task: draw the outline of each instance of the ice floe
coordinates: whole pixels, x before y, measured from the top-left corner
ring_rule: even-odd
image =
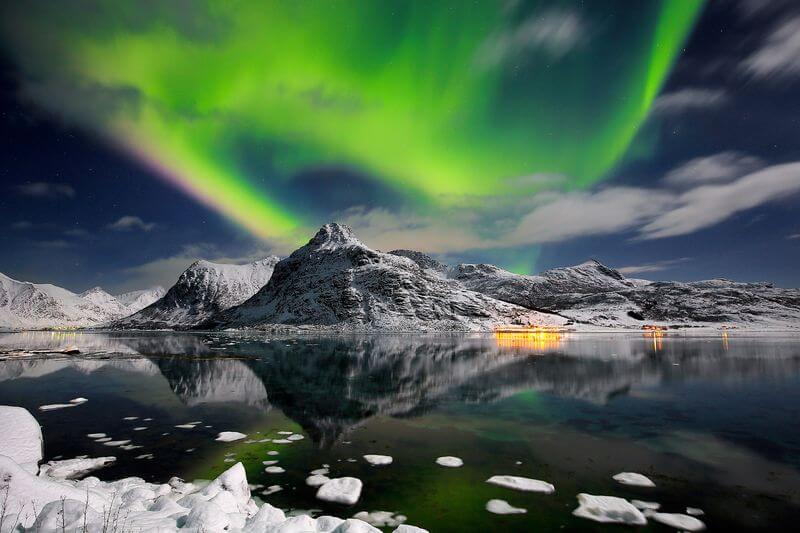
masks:
[[[527,510],[523,508],[512,507],[507,501],[499,499],[491,499],[486,504],[486,510],[492,513],[504,515],[507,514],[522,514],[527,513]]]
[[[368,454],[363,456],[366,461],[372,465],[377,466],[389,465],[393,462],[393,458],[391,456],[383,455],[372,454]]]
[[[691,507],[687,507],[686,510],[686,514],[693,516],[701,516],[705,514],[703,510],[698,508]]]
[[[357,519],[376,527],[396,527],[404,523],[408,518],[404,515],[395,513],[388,511],[375,511],[369,512],[365,511],[361,511],[352,516]]]
[[[111,456],[106,457],[90,458],[85,457],[58,461],[54,460],[48,462],[40,467],[39,475],[45,477],[62,480],[67,479],[77,479],[83,477],[93,471],[108,465],[116,461],[116,457]]]
[[[701,520],[689,515],[677,513],[663,513],[651,511],[647,511],[645,516],[655,521],[674,528],[684,531],[695,532],[705,530],[705,525]]]
[[[612,496],[599,496],[582,493],[577,495],[579,507],[573,511],[573,515],[598,522],[605,523],[617,523],[631,525],[645,525],[647,520],[642,512],[625,499]]]
[[[276,460],[270,460],[266,461],[262,461],[262,464],[266,466],[269,466],[277,464],[280,461]],[[228,458],[226,458],[226,460],[229,459],[236,460],[232,457]]]
[[[296,441],[303,440],[305,437],[303,435],[299,434],[292,434],[285,439],[287,440],[292,441]]]
[[[263,496],[264,495],[269,495],[280,491],[284,489],[279,485],[271,485],[266,488],[266,490],[262,491]]]
[[[498,475],[488,478],[486,482],[495,485],[519,491],[536,492],[549,494],[555,492],[555,487],[550,483],[543,481],[524,477],[505,475]]]
[[[632,472],[622,472],[613,476],[614,480],[622,484],[643,487],[656,487],[655,483],[647,477],[641,474]]]
[[[275,439],[271,441],[273,442],[271,443],[278,444],[291,444],[293,441],[286,439]]]
[[[59,404],[50,404],[39,406],[39,411],[48,411],[61,409],[74,407],[80,404],[64,403]]]
[[[446,467],[450,467],[454,468],[463,466],[463,461],[461,458],[452,456],[443,456],[436,459],[436,464]]]
[[[133,431],[143,431],[148,429],[148,427],[144,426],[138,426],[133,428]]]
[[[280,455],[279,454],[279,452],[274,450],[271,450],[267,452],[267,455],[272,456]]]
[[[269,474],[277,474],[284,473],[285,469],[279,466],[269,466],[265,468],[265,472]]]
[[[633,499],[635,500],[631,500],[631,504],[641,510],[658,510],[661,506],[659,502],[654,502],[639,500]]]
[[[220,432],[215,440],[222,442],[231,442],[243,439],[247,437],[247,435],[239,432],[231,431],[224,431]]]
[[[325,475],[318,474],[318,475],[313,474],[308,476],[305,481],[306,485],[313,487],[317,487],[321,486],[330,481],[330,478]]]
[[[338,503],[351,504],[356,503],[360,496],[363,484],[359,479],[351,477],[333,478],[321,486],[320,486],[316,494],[317,499]]]
[[[113,440],[109,441],[103,442],[103,445],[107,446],[112,447],[120,446],[129,444],[132,441],[128,440],[120,440],[114,441]]]
[[[86,436],[92,439],[104,438],[108,435],[104,433],[90,433],[92,434],[87,434]]]

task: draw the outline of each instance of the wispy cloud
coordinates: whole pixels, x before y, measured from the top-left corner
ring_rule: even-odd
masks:
[[[51,249],[62,249],[71,248],[72,244],[66,240],[60,239],[54,240],[36,241],[35,245],[42,248]]]
[[[743,61],[740,66],[743,72],[754,79],[784,79],[797,77],[800,73],[800,15],[779,22],[765,40],[763,44]]]
[[[665,115],[672,114],[672,115],[697,110],[703,110],[720,107],[726,103],[728,99],[727,93],[721,89],[697,88],[685,88],[679,90],[661,95],[654,102],[652,108],[652,113],[657,114]]]
[[[537,13],[515,26],[492,35],[482,47],[479,53],[478,62],[483,65],[491,66],[515,59],[533,51],[542,51],[554,59],[560,59],[587,40],[588,25],[576,12],[562,9],[553,9]]]
[[[155,228],[157,224],[150,222],[146,222],[141,218],[137,216],[126,215],[121,217],[117,220],[107,226],[110,229],[118,231],[142,230],[143,231],[148,232]]]
[[[796,239],[800,239],[800,233],[794,233],[796,234],[791,234],[786,237],[788,239],[792,240]]]
[[[31,182],[17,186],[17,190],[21,195],[40,198],[57,198],[62,197],[71,198],[75,198],[75,191],[73,187],[64,183],[57,183],[38,181],[40,182]]]
[[[27,230],[33,228],[34,224],[29,221],[28,221],[22,220],[24,221],[18,221],[11,224],[10,227],[15,230]]]
[[[658,261],[650,263],[620,267],[616,268],[616,270],[625,275],[629,275],[656,272],[666,270],[675,266],[689,261],[692,258],[686,257],[681,257],[681,258]]]
[[[692,186],[704,183],[729,181],[742,176],[765,166],[764,162],[759,158],[738,152],[732,151],[727,151],[707,156],[694,158],[679,166],[666,174],[663,180],[664,183],[679,186]]]

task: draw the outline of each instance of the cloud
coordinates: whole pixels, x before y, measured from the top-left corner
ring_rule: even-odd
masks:
[[[17,186],[17,190],[21,195],[40,198],[56,198],[60,197],[75,198],[75,191],[73,187],[67,184],[62,183],[42,182],[31,182]]]
[[[800,15],[779,23],[767,37],[761,47],[744,59],[740,66],[741,70],[754,79],[783,78],[791,78],[800,75]]]
[[[75,238],[87,238],[91,235],[88,231],[81,228],[75,228],[64,231],[64,235]]]
[[[688,186],[711,182],[729,181],[763,167],[765,162],[756,157],[733,151],[726,151],[708,156],[694,158],[667,173],[663,179],[664,183],[677,186]]]
[[[59,239],[60,240],[56,240],[36,241],[35,245],[42,248],[51,249],[64,249],[72,247],[72,244],[67,241]]]
[[[651,109],[653,113],[663,115],[678,114],[695,110],[702,110],[719,107],[727,102],[728,98],[727,93],[721,89],[695,88],[686,88],[661,95],[654,102]]]
[[[492,66],[513,60],[533,51],[542,51],[554,59],[560,59],[587,40],[588,31],[587,24],[576,12],[558,9],[552,9],[525,19],[517,26],[491,36],[481,48],[478,58],[479,63],[486,66]]]
[[[125,215],[127,216],[123,216],[113,223],[106,226],[110,229],[118,231],[127,231],[137,229],[148,232],[156,227],[156,223],[147,223],[137,216]]]
[[[690,260],[692,258],[684,257],[680,258],[658,261],[650,263],[620,267],[615,269],[624,275],[628,275],[661,271],[666,270],[674,266]]]
[[[30,229],[34,226],[33,225],[30,221],[26,221],[22,220],[24,221],[19,221],[15,222],[10,225],[12,229],[17,230],[25,230]]]
[[[796,239],[800,239],[800,233],[794,233],[796,234],[791,234],[786,237],[788,239],[792,240]]]

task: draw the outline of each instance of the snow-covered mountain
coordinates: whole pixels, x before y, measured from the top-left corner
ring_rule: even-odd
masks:
[[[132,314],[152,304],[164,296],[167,290],[160,286],[156,286],[151,288],[147,289],[128,292],[116,295],[117,300],[127,307],[128,314]]]
[[[205,326],[224,327],[257,327],[278,324],[327,326],[351,330],[457,331],[486,330],[500,324],[537,322],[557,324],[565,321],[560,317],[539,313],[483,295],[468,289],[458,282],[439,275],[434,268],[422,268],[416,261],[405,256],[379,252],[369,248],[356,238],[349,227],[337,224],[325,224],[308,243],[277,264],[269,282],[249,300],[215,317]]]
[[[126,314],[124,307],[111,296],[100,288],[92,289],[80,295],[55,285],[20,282],[0,273],[0,329],[38,329],[58,327],[77,327],[96,326]]]
[[[535,276],[517,275],[491,265],[462,264],[449,271],[452,277],[471,289],[505,301],[531,308],[558,313],[577,322],[606,326],[639,326],[646,321],[671,324],[695,324],[726,323],[763,326],[800,326],[800,290],[779,288],[763,283],[738,283],[727,280],[713,280],[694,282],[655,282],[625,278],[621,273],[596,261],[591,261],[574,267],[552,269]]]
[[[177,282],[158,300],[134,314],[114,323],[114,327],[127,328],[158,329],[165,328],[188,328],[248,299],[267,283],[279,258],[274,255],[246,265],[219,264],[201,260],[194,263],[181,274]]]

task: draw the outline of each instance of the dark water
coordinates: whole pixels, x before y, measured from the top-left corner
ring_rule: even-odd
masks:
[[[573,334],[519,340],[489,336],[418,337],[404,336],[276,338],[252,334],[81,334],[25,333],[0,335],[0,348],[53,348],[76,344],[86,356],[0,362],[0,403],[28,407],[43,425],[46,458],[115,455],[118,463],[95,474],[106,480],[135,474],[161,483],[175,474],[187,479],[211,478],[229,466],[224,457],[232,452],[245,464],[251,484],[281,485],[284,489],[263,499],[285,509],[317,509],[343,517],[362,511],[386,510],[408,515],[409,522],[435,531],[587,531],[616,529],[572,517],[577,492],[659,501],[666,512],[683,512],[687,506],[703,508],[709,531],[786,530],[800,518],[800,339],[780,336],[695,338]],[[349,475],[364,480],[362,498],[352,508],[318,501],[303,479],[322,464],[331,465],[331,477]],[[546,480],[557,486],[554,495],[519,493],[484,483],[494,474],[511,474]],[[292,445],[213,441],[219,431],[238,430],[255,440],[288,430],[307,436]],[[653,489],[624,487],[610,478],[620,470],[646,473],[658,486]],[[529,510],[526,515],[498,516],[484,511],[485,501],[496,497]],[[128,451],[97,444],[84,435],[98,431],[144,447]],[[64,402],[80,395],[90,400],[79,407],[47,412],[36,411],[39,405]],[[372,468],[360,456],[370,453],[392,455],[393,465]],[[442,454],[462,457],[466,466],[450,470],[433,464]],[[278,459],[286,474],[264,474],[262,460]],[[191,431],[173,427],[190,421],[203,421]],[[654,523],[643,529],[669,531]],[[134,458],[152,452],[153,459]]]

